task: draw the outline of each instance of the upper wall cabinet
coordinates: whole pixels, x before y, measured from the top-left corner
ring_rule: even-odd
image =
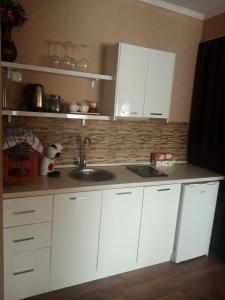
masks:
[[[175,54],[173,53],[140,47],[122,43],[106,48],[106,59],[105,70],[114,77],[114,82],[105,82],[103,91],[104,99],[107,99],[107,102],[103,103],[103,107],[104,113],[121,117],[136,117],[159,118],[164,118],[168,119],[169,115],[172,88],[175,62]]]
[[[123,44],[119,44],[118,66],[116,91],[115,114],[117,116],[121,116],[142,117],[143,113],[143,109],[145,98],[145,85],[148,63],[148,49],[140,47]]]
[[[162,51],[157,50],[149,49],[148,54],[148,69],[146,79],[145,99],[144,106],[143,115],[144,117],[163,118],[168,119],[170,110],[171,95],[172,91],[174,71],[175,61],[175,54],[173,53]]]

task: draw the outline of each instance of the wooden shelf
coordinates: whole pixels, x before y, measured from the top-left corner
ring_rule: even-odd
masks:
[[[113,79],[112,76],[99,74],[89,73],[82,72],[69,70],[60,69],[45,67],[41,66],[29,65],[17,63],[13,63],[9,62],[1,61],[1,66],[9,69],[20,70],[24,70],[40,72],[46,73],[55,74],[72,77],[78,77],[87,78],[91,80],[111,80]]]
[[[64,119],[68,119],[87,120],[112,120],[112,118],[108,116],[105,116],[97,114],[83,114],[75,113],[77,114],[61,113],[57,113],[37,112],[25,111],[7,110],[2,110],[2,115],[8,116],[10,117],[15,116],[34,117],[56,118]]]

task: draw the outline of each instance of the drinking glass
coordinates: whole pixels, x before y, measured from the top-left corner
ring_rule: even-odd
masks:
[[[70,54],[71,60],[71,69],[77,71],[79,70],[79,46],[75,44],[71,43],[71,48],[70,46],[71,52],[71,56]]]
[[[71,48],[72,42],[68,41],[65,41],[63,44],[65,50],[65,54],[62,59],[62,63],[61,65],[63,69],[71,69],[71,58],[70,54],[71,52]]]
[[[89,51],[90,45],[85,44],[81,44],[80,47],[80,58],[78,63],[79,71],[86,72],[88,72],[89,68],[89,59],[88,61]]]
[[[60,68],[61,62],[60,54],[61,50],[60,47],[60,42],[56,41],[48,41],[48,48],[49,66],[52,67],[56,68]]]

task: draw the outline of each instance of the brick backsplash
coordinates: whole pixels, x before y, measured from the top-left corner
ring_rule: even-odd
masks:
[[[63,146],[63,151],[61,156],[56,163],[61,164],[68,164],[72,163],[79,153],[81,136],[89,136],[92,142],[90,151],[87,154],[87,161],[90,163],[128,163],[145,162],[149,161],[150,152],[169,152],[175,155],[176,160],[186,160],[188,127],[188,123],[169,123],[159,120],[133,120],[99,121],[87,121],[85,127],[81,127],[81,122],[77,120],[65,120],[59,119],[18,117],[13,119],[12,123],[8,123],[4,116],[3,125],[4,128],[11,127],[31,128],[45,146],[49,143],[60,142]]]

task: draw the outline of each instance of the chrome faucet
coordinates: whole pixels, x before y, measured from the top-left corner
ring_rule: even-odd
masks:
[[[82,169],[86,169],[86,145],[88,144],[89,149],[91,145],[91,139],[89,137],[85,137],[83,141],[81,141],[81,146],[79,160],[79,167]]]

